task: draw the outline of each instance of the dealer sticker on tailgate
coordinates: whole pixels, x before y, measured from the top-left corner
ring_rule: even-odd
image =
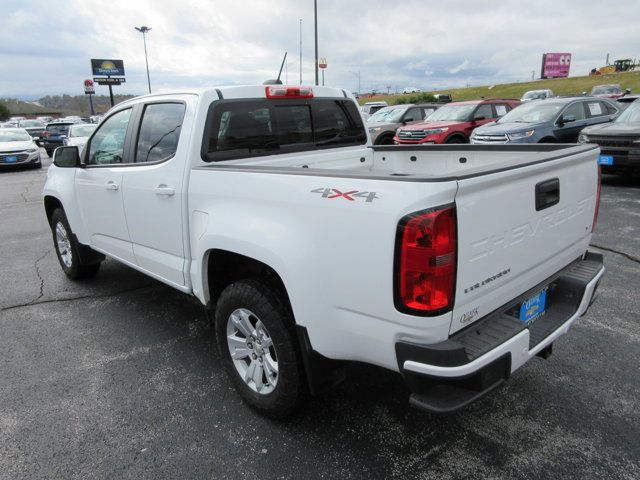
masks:
[[[613,156],[609,155],[600,155],[599,158],[598,163],[601,165],[614,165],[614,160]]]
[[[546,300],[547,290],[546,288],[534,296],[522,302],[519,316],[520,320],[527,323],[532,321],[544,313],[546,305]]]

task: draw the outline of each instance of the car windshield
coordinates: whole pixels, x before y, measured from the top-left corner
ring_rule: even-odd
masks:
[[[447,105],[440,108],[431,114],[427,119],[429,121],[469,121],[472,113],[477,105],[475,104],[471,104],[467,105]]]
[[[54,134],[64,134],[66,135],[69,129],[70,125],[68,124],[51,124],[47,125],[46,130]]]
[[[35,127],[40,127],[44,128],[45,126],[43,122],[36,120],[25,120],[20,122],[20,126],[24,128]]]
[[[528,91],[530,92],[526,92],[522,98],[525,99],[533,99],[544,98],[545,96],[545,92],[543,91]]]
[[[27,141],[31,140],[31,136],[25,131],[13,130],[0,130],[0,142],[18,142]]]
[[[615,121],[617,123],[640,123],[640,98],[629,105],[629,107],[621,113]]]
[[[406,112],[407,108],[395,108],[387,107],[381,109],[378,111],[368,119],[368,122],[383,122],[396,123],[400,122],[402,115]]]
[[[621,91],[620,87],[614,86],[598,86],[600,87],[595,87],[593,88],[591,93],[592,95],[605,94],[613,94],[620,93]]]
[[[496,123],[504,124],[505,123],[537,123],[546,122],[552,120],[564,106],[565,104],[537,102],[533,102],[518,106],[499,119]]]
[[[80,126],[75,126],[70,129],[69,134],[70,137],[87,137],[91,135],[95,129],[96,129],[97,125],[84,125]]]

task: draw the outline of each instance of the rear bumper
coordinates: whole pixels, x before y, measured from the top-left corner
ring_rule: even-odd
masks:
[[[433,345],[419,345],[403,342],[396,343],[396,352],[401,372],[413,393],[410,402],[415,406],[435,413],[448,413],[459,409],[488,393],[508,379],[511,374],[536,355],[546,356],[551,350],[551,345],[557,338],[566,333],[574,322],[587,311],[594,299],[597,288],[604,272],[602,255],[588,252],[584,259],[578,260],[519,297],[441,343]],[[545,314],[530,324],[523,323],[511,313],[522,301],[548,287],[548,304]]]

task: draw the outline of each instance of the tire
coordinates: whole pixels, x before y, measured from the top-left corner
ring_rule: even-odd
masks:
[[[235,388],[246,403],[265,416],[278,419],[290,415],[301,402],[306,393],[306,387],[303,365],[296,338],[293,317],[289,307],[281,294],[269,287],[260,279],[248,279],[231,284],[220,294],[215,313],[215,329],[218,348],[226,370]],[[231,358],[233,349],[235,358]]]
[[[546,137],[542,139],[537,143],[557,143],[556,139],[552,137]]]
[[[52,149],[45,149],[48,156],[48,157],[53,158],[53,156],[54,150]]]
[[[461,144],[465,143],[460,137],[456,136],[448,138],[445,142],[445,144]]]
[[[98,272],[101,264],[99,261],[90,263],[82,263],[80,253],[81,249],[89,248],[78,243],[73,235],[64,212],[60,207],[53,212],[51,219],[51,228],[54,246],[60,265],[63,271],[69,278],[74,280],[92,277]]]
[[[392,145],[394,144],[393,139],[393,135],[386,135],[379,139],[376,143],[376,145]]]

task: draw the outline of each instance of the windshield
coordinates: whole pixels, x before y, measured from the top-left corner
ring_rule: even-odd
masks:
[[[84,125],[82,126],[75,126],[70,129],[69,134],[70,137],[87,137],[91,135],[95,129],[96,125]]]
[[[469,121],[472,113],[477,105],[473,104],[468,105],[447,105],[438,109],[427,118],[428,122],[435,121]]]
[[[552,120],[559,112],[563,108],[564,104],[537,102],[530,103],[521,105],[515,108],[499,119],[496,123],[504,124],[505,123],[537,123],[546,122]]]
[[[629,105],[629,107],[614,121],[617,123],[640,123],[640,99],[638,99]]]
[[[396,123],[400,122],[402,115],[406,112],[407,108],[395,108],[387,107],[382,109],[381,109],[369,118],[367,122],[383,122]]]
[[[600,87],[595,87],[593,88],[591,93],[592,95],[605,94],[613,94],[620,93],[621,91],[620,87],[614,86],[598,86]]]
[[[30,141],[31,137],[26,131],[14,130],[0,130],[0,142],[13,142]]]
[[[20,127],[28,128],[29,127],[40,127],[44,128],[45,126],[43,122],[36,120],[24,120],[19,123]]]
[[[544,91],[528,91],[530,92],[526,92],[522,98],[525,99],[541,99],[546,97],[546,96]]]

